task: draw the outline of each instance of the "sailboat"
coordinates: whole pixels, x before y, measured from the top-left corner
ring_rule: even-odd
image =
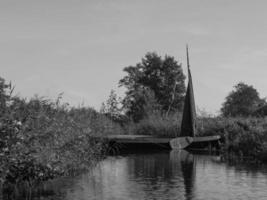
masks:
[[[170,140],[170,145],[172,149],[183,149],[192,146],[197,143],[203,144],[206,143],[210,145],[212,141],[218,141],[220,138],[220,136],[213,136],[197,137],[197,124],[196,113],[194,95],[192,78],[190,68],[189,60],[188,45],[186,45],[187,66],[188,74],[188,82],[185,99],[184,100],[184,105],[182,118],[180,134],[179,137]]]

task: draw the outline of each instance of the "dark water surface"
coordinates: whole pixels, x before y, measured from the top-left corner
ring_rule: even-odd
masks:
[[[110,156],[101,162],[89,173],[73,178],[60,179],[51,183],[52,186],[48,187],[52,193],[42,197],[34,198],[35,199],[94,200],[148,200],[181,199],[202,200],[216,199],[220,200],[235,199],[248,199],[267,200],[267,170],[265,166],[230,165],[220,161],[220,157],[216,156],[198,155],[193,155],[183,151],[172,151],[169,152],[129,154],[118,156]]]

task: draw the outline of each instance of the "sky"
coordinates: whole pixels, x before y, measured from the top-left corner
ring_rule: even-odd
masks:
[[[99,109],[102,102],[108,98],[111,89],[115,90],[119,96],[123,96],[124,90],[118,87],[118,82],[125,74],[123,68],[140,62],[142,57],[148,52],[154,51],[163,56],[167,54],[175,57],[182,66],[186,74],[186,59],[185,44],[189,44],[190,61],[193,80],[196,104],[198,109],[213,114],[218,113],[225,98],[237,83],[241,81],[253,86],[258,90],[261,97],[267,96],[267,86],[266,82],[267,68],[267,1],[253,0],[184,0],[50,0],[0,0],[0,76],[15,85],[15,93],[23,97],[30,98],[36,94],[54,99],[63,92],[63,100],[73,106],[81,104]]]

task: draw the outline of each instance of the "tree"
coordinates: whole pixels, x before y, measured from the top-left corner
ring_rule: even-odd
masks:
[[[113,117],[115,117],[120,114],[119,101],[120,101],[118,97],[117,96],[117,95],[114,90],[111,90],[109,97],[106,102],[102,103],[102,105],[100,109],[101,114],[102,113],[107,114],[107,113]]]
[[[124,115],[123,115],[121,111],[122,111],[121,104],[121,100],[117,95],[114,90],[111,90],[109,97],[106,101],[107,102],[103,102],[100,109],[100,113],[102,113],[103,114],[114,122],[116,122],[123,126],[125,124],[128,122],[128,118]]]
[[[234,86],[234,90],[230,92],[230,93],[226,98],[225,102],[223,104],[221,109],[222,115],[227,117],[230,116],[249,116],[253,114],[258,108],[265,104],[265,100],[260,98],[258,93],[256,89],[255,90],[253,86],[241,82]]]
[[[185,86],[184,82],[185,78],[180,64],[173,57],[166,55],[163,59],[155,53],[147,53],[140,63],[138,63],[134,66],[129,66],[123,69],[128,74],[119,81],[119,85],[126,87],[126,95],[122,102],[128,116],[132,117],[136,121],[140,120],[144,115],[145,95],[148,91],[152,91],[154,95],[156,100],[161,107],[163,111],[180,111],[183,104],[183,100],[185,92]]]

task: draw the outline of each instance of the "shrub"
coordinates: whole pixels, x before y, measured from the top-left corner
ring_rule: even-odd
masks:
[[[72,108],[65,104],[60,103],[61,96],[55,101],[39,97],[35,97],[27,101],[18,97],[13,97],[10,92],[11,86],[5,84],[4,80],[0,78],[0,100],[1,104],[0,129],[0,183],[8,183],[17,184],[22,181],[26,181],[31,184],[61,175],[65,175],[88,169],[97,159],[101,158],[105,149],[101,141],[96,141],[93,136],[103,134],[120,133],[122,130],[119,125],[113,122],[103,115],[90,108]]]
[[[240,155],[249,156],[256,156],[266,148],[267,136],[267,122],[266,118],[257,118],[253,117],[245,118],[224,118],[219,117],[215,118],[201,118],[199,121],[198,131],[199,135],[203,136],[210,135],[220,135],[225,143],[225,150],[229,152],[230,151],[234,152]]]

